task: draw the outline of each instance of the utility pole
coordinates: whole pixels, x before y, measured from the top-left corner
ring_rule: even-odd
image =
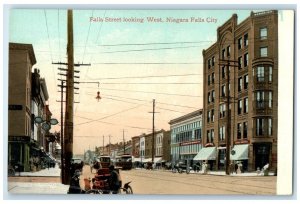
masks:
[[[104,155],[104,134],[103,136],[103,142],[102,151],[102,155]]]
[[[65,123],[65,132],[64,136],[65,152],[64,156],[65,156],[65,169],[64,175],[65,179],[65,184],[69,184],[72,175],[70,175],[71,160],[73,155],[73,113],[74,91],[74,60],[73,39],[73,14],[72,10],[68,10],[68,43],[67,47],[68,61],[67,83],[66,94],[66,102]]]
[[[124,132],[124,128],[123,130],[123,147],[124,151],[123,154],[125,154],[125,143]]]
[[[154,151],[155,153],[154,148],[155,150],[154,146],[155,140],[154,142],[155,127],[154,123],[155,119],[155,113],[159,113],[160,112],[155,112],[155,99],[153,99],[153,108],[152,112],[148,112],[153,114],[152,117],[153,117],[152,120],[152,163],[154,163],[154,154],[155,156]]]
[[[63,142],[62,151],[63,149],[62,168],[62,184],[70,184],[70,180],[73,175],[70,175],[71,160],[73,155],[73,109],[74,99],[74,90],[79,88],[74,87],[74,83],[79,83],[74,81],[74,72],[80,72],[78,71],[74,71],[74,66],[79,66],[83,65],[90,66],[90,64],[74,64],[74,60],[73,37],[73,14],[72,10],[68,10],[67,15],[67,32],[68,42],[67,47],[68,63],[58,62],[55,63],[53,61],[52,64],[67,65],[69,69],[59,68],[61,70],[67,71],[66,76],[66,86],[62,86],[62,88],[66,88],[66,101],[61,100],[60,102],[66,102],[64,127]]]
[[[231,98],[229,94],[230,94],[229,90],[230,80],[230,76],[229,69],[230,71],[230,66],[234,67],[238,67],[236,64],[230,65],[230,63],[238,63],[238,61],[230,60],[221,60],[219,61],[226,62],[226,73],[227,77],[226,94],[226,109],[227,111],[226,116],[227,120],[226,127],[226,161],[225,165],[226,175],[230,175],[230,159],[231,133],[230,131],[231,127],[231,119],[230,115],[231,115],[229,107],[230,107],[230,98]]]
[[[64,160],[64,139],[63,134],[64,130],[63,126],[64,128],[63,117],[63,94],[64,82],[62,79],[61,84],[61,134],[60,132],[61,136],[61,168],[62,170],[60,171],[64,171],[65,167],[64,164],[66,163],[62,160]],[[61,176],[62,183],[66,183],[65,179],[62,173]]]
[[[111,142],[110,141],[111,135],[109,135],[109,157],[111,154]]]

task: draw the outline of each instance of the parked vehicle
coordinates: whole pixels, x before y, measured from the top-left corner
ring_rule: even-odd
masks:
[[[174,166],[172,170],[173,173],[179,172],[177,173],[183,173],[185,171],[188,175],[190,172],[190,167],[188,166],[186,161],[178,161]]]
[[[122,170],[131,170],[133,166],[132,157],[131,155],[125,154],[121,156],[118,156],[116,159],[116,166],[122,168]]]

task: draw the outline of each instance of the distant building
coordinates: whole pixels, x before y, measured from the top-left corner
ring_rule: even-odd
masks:
[[[215,169],[224,169],[224,165],[226,152],[226,143],[227,131],[229,131],[230,139],[231,155],[230,159],[233,161],[242,161],[245,170],[255,170],[262,167],[269,162],[271,169],[277,168],[277,138],[278,104],[278,11],[265,11],[263,12],[253,13],[238,25],[237,20],[237,15],[235,14],[227,21],[217,29],[217,41],[207,49],[203,51],[203,132],[203,145],[215,151],[215,155],[211,162]],[[229,87],[229,112],[227,109],[227,87]],[[228,74],[226,60],[230,60],[229,64],[230,69]],[[229,75],[229,85],[227,81]]]
[[[198,110],[190,113],[180,117],[173,119],[169,122],[170,126],[171,136],[171,142],[170,146],[171,150],[171,159],[173,163],[179,160],[191,160],[195,157],[202,147],[201,143],[202,135],[202,109]]]

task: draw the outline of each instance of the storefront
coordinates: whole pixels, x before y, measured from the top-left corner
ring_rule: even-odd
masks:
[[[270,164],[271,147],[272,143],[253,143],[254,158],[255,162],[255,169],[259,168],[262,169],[262,167],[269,163]]]
[[[209,169],[212,170],[213,170],[214,167],[216,162],[217,148],[215,147],[205,147],[204,149],[203,147],[193,159],[195,161],[207,161],[207,162],[209,165]]]
[[[249,145],[247,144],[237,144],[239,145],[234,145],[234,146],[230,153],[230,160],[234,161],[232,162],[234,163],[238,163],[238,162],[242,164],[244,172],[248,170],[248,164],[249,154],[248,156],[249,149]]]

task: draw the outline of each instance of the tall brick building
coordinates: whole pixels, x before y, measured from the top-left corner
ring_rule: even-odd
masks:
[[[203,74],[204,78],[203,87],[203,146],[211,149],[215,156],[209,161],[214,169],[224,169],[226,157],[226,138],[229,130],[230,140],[230,159],[233,161],[241,161],[245,170],[254,170],[262,167],[269,162],[271,169],[277,168],[277,137],[278,105],[278,11],[267,11],[255,13],[251,12],[251,15],[239,24],[237,22],[237,15],[235,14],[226,22],[217,29],[217,41],[207,49],[203,51]],[[229,85],[229,113],[227,110],[227,88]],[[229,84],[226,80],[229,75]],[[227,65],[229,68],[229,73],[227,73]]]

